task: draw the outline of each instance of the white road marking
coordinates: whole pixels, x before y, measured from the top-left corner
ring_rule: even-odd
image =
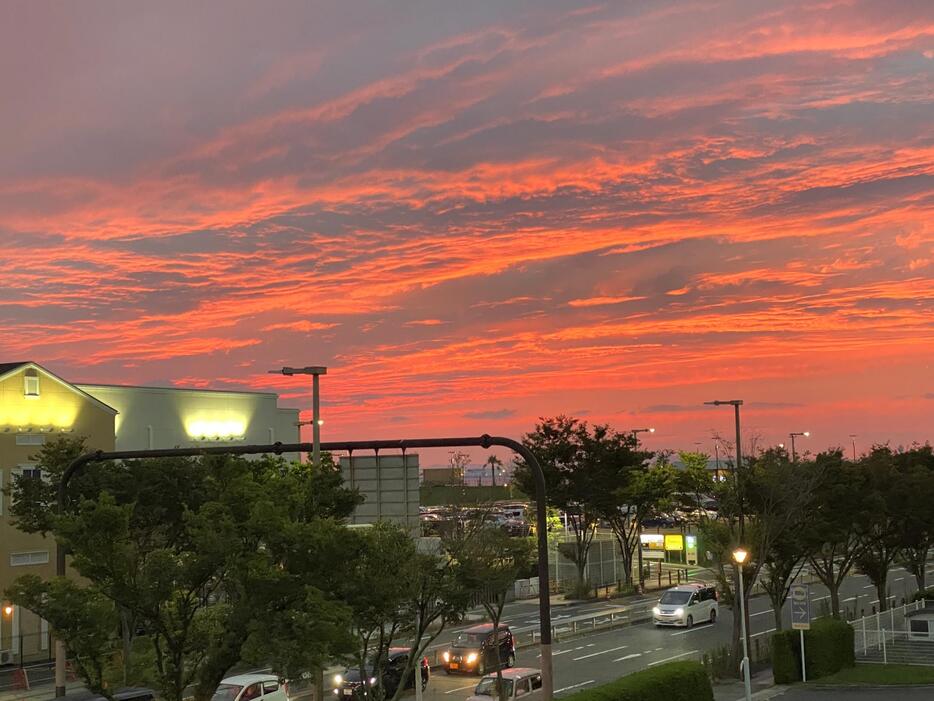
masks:
[[[688,652],[682,653],[678,655],[649,663],[647,666],[652,666],[660,664],[674,660],[685,656],[697,654],[701,651],[698,650],[693,650]]]
[[[683,630],[669,634],[672,636],[678,636],[686,634],[693,632],[704,630],[708,628],[708,626],[697,626],[693,628],[687,628]]]
[[[773,613],[772,611],[768,610],[764,611],[755,613],[751,613],[749,614],[750,618],[752,617]]]
[[[563,692],[572,689],[578,688],[590,684],[594,683],[595,680],[588,680],[588,681],[561,688],[554,691],[555,694]]]
[[[642,656],[642,653],[631,653],[631,654],[615,659],[614,662],[619,662],[640,657]]]
[[[771,629],[758,633],[753,634],[749,636],[750,638],[755,637],[762,635],[777,631],[776,630],[776,628],[771,628]]]
[[[443,692],[446,694],[450,694],[458,691],[462,691],[468,689],[474,688],[477,685],[468,685],[470,686],[466,686],[453,689]]]
[[[863,588],[868,589],[875,589],[875,585],[870,584],[863,587]]]
[[[609,653],[624,649],[629,647],[625,645],[618,647],[592,653],[586,655],[573,658],[573,661],[576,661],[586,659],[600,655]]]
[[[664,649],[663,647],[659,647],[654,650],[656,651],[660,651]]]
[[[828,599],[831,597],[828,595],[825,596],[817,598],[814,598],[810,601],[815,602],[823,600]]]

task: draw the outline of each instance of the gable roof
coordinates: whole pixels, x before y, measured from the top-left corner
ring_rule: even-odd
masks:
[[[81,389],[75,385],[68,382],[36,363],[31,361],[26,361],[15,363],[0,363],[0,382],[9,376],[23,369],[33,368],[60,384],[64,387],[88,400],[97,406],[114,415],[118,414],[118,411]]]
[[[31,361],[20,361],[22,362],[6,363],[0,363],[0,377],[4,376],[13,370],[17,369],[22,366],[30,364]]]

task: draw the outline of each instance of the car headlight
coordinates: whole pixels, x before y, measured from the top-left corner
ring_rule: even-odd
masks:
[[[336,688],[332,690],[335,695],[338,695],[340,692],[340,690]]]
[[[450,660],[450,653],[446,651],[443,654],[443,658],[445,662],[449,662]]]
[[[653,607],[652,612],[655,615],[659,615],[660,613],[660,608],[658,607]]]
[[[369,682],[371,686],[376,684],[377,680],[377,678],[375,677],[371,677]]]
[[[470,653],[467,658],[466,661],[469,665],[470,664],[474,663],[477,659],[478,655],[475,653]]]
[[[677,608],[674,613],[675,613],[676,616],[682,616],[684,613],[684,609],[682,608]]]
[[[336,674],[334,677],[334,683],[337,685],[341,685],[343,682],[343,678],[341,674]]]

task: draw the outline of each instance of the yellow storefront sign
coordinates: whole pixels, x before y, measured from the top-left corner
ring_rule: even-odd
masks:
[[[665,551],[684,551],[684,537],[680,534],[666,534],[664,537]]]

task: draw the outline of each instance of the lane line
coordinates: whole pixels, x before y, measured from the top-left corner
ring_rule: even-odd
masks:
[[[686,629],[676,632],[670,634],[672,637],[682,635],[701,630],[706,630],[710,627],[709,624],[704,626],[697,626],[693,628]]]
[[[697,654],[701,651],[697,650],[693,650],[675,656],[652,662],[647,665],[649,667],[660,664],[680,658],[689,655]]]
[[[462,691],[468,689],[474,688],[477,685],[472,685],[468,686],[460,687],[458,688],[443,692],[446,694],[450,694],[458,691]]]
[[[642,656],[642,653],[631,653],[631,654],[615,659],[614,662],[619,662],[640,657]]]
[[[553,692],[556,694],[569,690],[581,687],[590,684],[594,683],[595,680],[587,680],[589,681],[579,683],[556,690]]]
[[[771,629],[758,633],[753,634],[749,636],[750,638],[755,637],[762,635],[777,631],[776,630],[776,628],[771,628]]]
[[[628,645],[624,645],[618,647],[596,652],[574,658],[573,657],[573,661],[577,661],[594,657],[600,655],[625,649],[629,646]]]
[[[753,617],[768,614],[773,613],[772,611],[768,610],[764,611],[755,613],[751,613],[749,614],[750,618]]]

